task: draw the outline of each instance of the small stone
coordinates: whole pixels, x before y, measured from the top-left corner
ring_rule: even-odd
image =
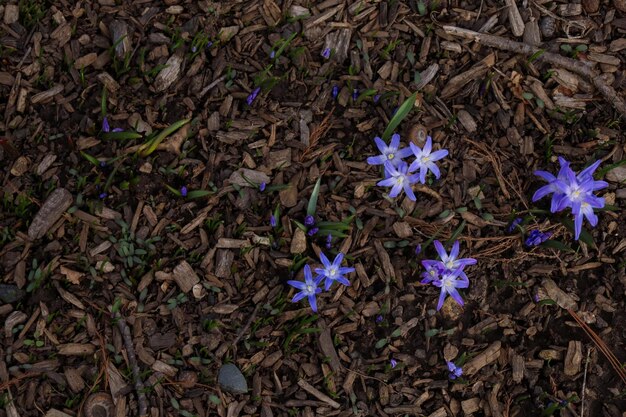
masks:
[[[24,292],[15,285],[9,284],[0,284],[0,301],[5,304],[10,304],[18,301],[24,296]]]
[[[247,382],[244,376],[238,368],[238,367],[233,364],[224,364],[220,369],[218,377],[218,383],[222,389],[233,394],[245,394],[248,390]]]
[[[219,31],[218,38],[222,43],[228,42],[229,40],[239,32],[239,27],[237,26],[231,26],[227,27],[224,27]]]
[[[451,321],[457,321],[460,317],[464,309],[451,297],[447,297],[442,307],[441,311],[444,318]]]
[[[18,21],[19,17],[19,6],[15,4],[13,5],[10,4],[5,6],[4,21],[5,25],[10,25]]]
[[[613,182],[621,183],[625,181],[626,179],[626,166],[619,166],[607,172],[606,177],[607,180]]]
[[[306,235],[304,231],[299,228],[295,228],[294,235],[292,239],[290,249],[290,253],[295,254],[303,253],[306,249],[307,245],[306,244]]]
[[[31,162],[29,158],[24,156],[20,156],[14,163],[10,171],[13,176],[19,177],[26,173],[28,171]]]

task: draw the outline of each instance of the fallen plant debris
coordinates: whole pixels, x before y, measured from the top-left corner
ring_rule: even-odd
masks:
[[[204,416],[380,415],[532,417],[541,416],[624,417],[626,245],[624,214],[626,149],[623,131],[626,10],[622,1],[540,2],[360,1],[84,1],[7,0],[0,5],[0,316],[4,322],[0,354],[0,416]]]

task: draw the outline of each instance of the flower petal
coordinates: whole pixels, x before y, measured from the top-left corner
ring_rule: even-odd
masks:
[[[446,262],[449,258],[447,253],[441,242],[437,240],[436,239],[433,243],[437,252],[439,256],[443,262]]]
[[[308,298],[308,300],[312,310],[315,312],[317,312],[317,307],[316,296],[314,295],[310,295]]]
[[[340,268],[340,266],[344,257],[344,254],[341,252],[339,252],[335,258],[333,262],[333,266]]]
[[[431,136],[427,136],[426,141],[423,148],[423,153],[427,155],[430,155],[432,148],[432,140]]]
[[[448,150],[444,149],[433,152],[434,153],[430,154],[429,159],[432,161],[436,161],[441,159],[445,157],[449,154]]]
[[[302,290],[306,289],[306,285],[304,282],[292,280],[290,280],[286,283],[293,287],[297,289]]]
[[[383,155],[376,155],[378,156],[368,157],[367,159],[367,163],[370,165],[382,165],[386,162],[387,158]]]
[[[325,269],[329,269],[331,266],[332,265],[328,258],[327,258],[323,252],[320,252],[320,259],[325,268]]]
[[[395,154],[400,144],[400,135],[396,133],[394,134],[393,134],[390,142],[390,146],[389,147],[393,149]]]
[[[380,152],[384,154],[384,153],[387,148],[387,144],[379,137],[375,137],[374,140],[376,145]]]
[[[397,150],[395,153],[396,156],[400,158],[405,158],[409,156],[413,155],[413,151],[408,147],[405,147],[405,148]]]
[[[304,292],[297,292],[292,299],[293,304],[294,303],[298,302],[303,299],[306,295],[306,293]]]
[[[436,310],[439,311],[442,307],[445,300],[447,294],[445,290],[442,287],[438,301],[437,307]]]

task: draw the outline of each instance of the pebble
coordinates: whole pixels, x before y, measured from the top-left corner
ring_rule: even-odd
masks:
[[[9,304],[19,301],[24,295],[24,292],[15,285],[9,284],[0,284],[0,300],[2,303]]]
[[[245,394],[248,390],[247,382],[244,376],[238,368],[238,367],[233,364],[225,364],[219,369],[218,380],[219,385],[222,389],[233,394]]]

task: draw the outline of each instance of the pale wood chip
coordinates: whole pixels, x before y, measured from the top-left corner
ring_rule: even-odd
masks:
[[[182,292],[187,293],[192,289],[194,285],[200,282],[200,279],[191,266],[187,261],[183,260],[174,268],[173,273],[173,277]]]
[[[60,287],[57,282],[55,286],[57,290],[61,296],[64,300],[82,310],[86,309],[85,308],[83,304],[76,296]]]
[[[386,282],[396,281],[395,271],[391,262],[389,255],[383,245],[377,238],[374,242],[374,246],[376,250],[380,264],[381,264],[383,274]]]
[[[91,344],[69,343],[65,344],[61,344],[57,346],[58,354],[66,356],[80,356],[93,354],[95,351],[95,346]]]
[[[564,363],[564,371],[565,375],[572,376],[578,374],[581,370],[581,365],[583,356],[582,351],[582,343],[579,341],[569,341],[568,345],[568,349],[566,355]]]
[[[309,383],[302,379],[298,379],[298,385],[306,391],[318,399],[324,402],[333,408],[338,409],[342,406],[341,405],[317,389]]]
[[[553,300],[563,309],[577,311],[578,307],[576,301],[569,295],[559,288],[553,280],[549,278],[545,278],[542,282],[542,285],[546,292],[549,298]]]
[[[47,90],[33,95],[31,99],[31,103],[34,104],[45,103],[49,101],[56,95],[62,92],[64,88],[62,84],[58,84]]]
[[[63,188],[57,188],[51,193],[33,219],[28,231],[29,238],[33,240],[43,237],[48,231],[61,217],[66,210],[70,207],[73,202],[73,197],[70,192]]]
[[[151,368],[155,371],[160,372],[170,377],[174,377],[178,372],[178,369],[159,360],[157,360],[152,364]]]
[[[219,238],[215,248],[222,249],[237,249],[245,247],[250,246],[250,241],[246,239]]]
[[[500,354],[501,346],[501,341],[496,341],[487,347],[484,351],[480,353],[463,366],[463,370],[464,374],[470,376],[476,373],[481,369],[497,360]]]

